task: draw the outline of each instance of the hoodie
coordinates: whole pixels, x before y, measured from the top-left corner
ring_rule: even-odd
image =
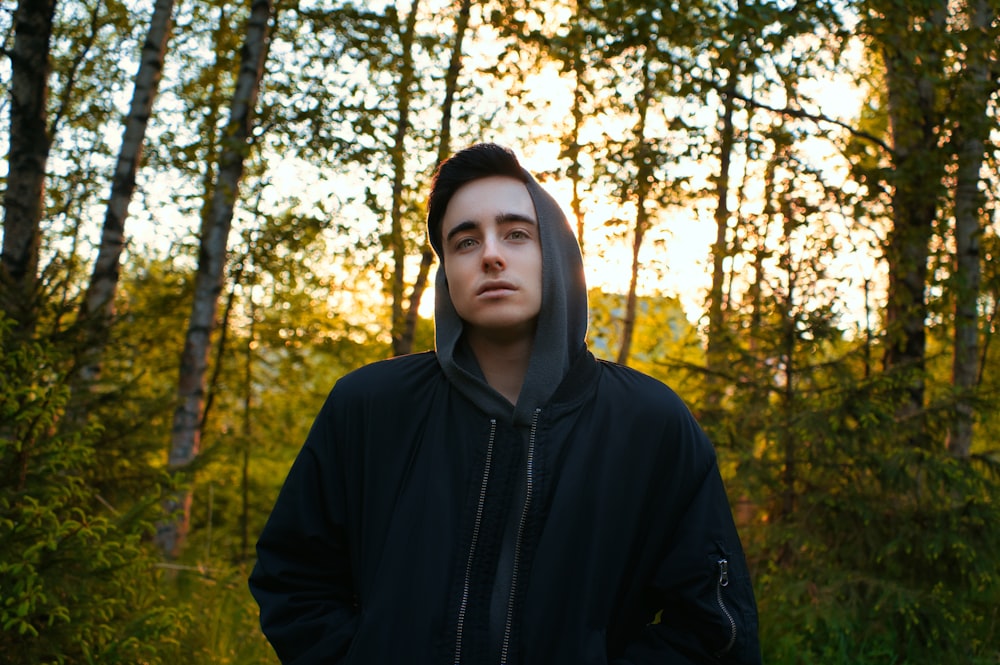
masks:
[[[578,243],[562,210],[548,192],[543,189],[528,172],[524,171],[525,184],[534,204],[539,228],[542,257],[542,301],[529,366],[515,407],[487,383],[470,352],[462,343],[463,324],[450,299],[444,264],[440,262],[436,278],[435,299],[435,340],[438,363],[453,386],[489,415],[509,420],[520,427],[527,427],[535,411],[547,401],[568,372],[571,364],[584,351],[588,314],[587,291],[581,254]]]

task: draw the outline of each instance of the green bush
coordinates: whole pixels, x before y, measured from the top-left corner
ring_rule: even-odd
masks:
[[[197,619],[185,625],[183,641],[161,649],[159,655],[163,663],[183,663],[187,665],[277,665],[279,661],[260,630],[257,605],[248,591],[247,580],[249,571],[246,565],[226,564],[219,558],[196,565],[179,564],[167,592],[167,602],[183,609]]]
[[[981,664],[1000,662],[1000,536],[997,480],[968,461],[953,458],[942,448],[914,446],[912,436],[896,427],[893,405],[870,386],[863,390],[840,390],[798,405],[796,412],[794,508],[790,513],[776,508],[787,497],[788,481],[776,485],[779,475],[765,475],[768,484],[760,489],[767,521],[752,531],[765,661],[772,664],[814,663],[938,665],[942,663]]]
[[[157,559],[142,542],[152,525],[147,502],[120,515],[104,502],[91,483],[96,448],[100,442],[100,428],[82,421],[67,427],[63,420],[68,397],[64,358],[52,347],[38,342],[14,342],[4,321],[0,319],[0,507],[0,652],[9,663],[159,663],[158,649],[175,640],[181,614],[164,603],[158,580]]]

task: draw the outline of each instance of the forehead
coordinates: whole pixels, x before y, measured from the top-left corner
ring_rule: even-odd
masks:
[[[533,202],[527,188],[523,182],[509,176],[490,176],[467,183],[457,190],[449,201],[442,220],[442,234],[446,235],[449,230],[456,225],[465,222],[483,222],[501,217],[514,215],[537,221]]]

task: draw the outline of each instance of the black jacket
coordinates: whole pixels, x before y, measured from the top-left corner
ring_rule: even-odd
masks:
[[[488,384],[463,338],[464,325],[451,304],[447,275],[439,268],[435,291],[436,352],[383,361],[348,374],[335,385],[287,479],[258,543],[258,561],[249,583],[260,605],[262,627],[284,663],[363,665],[554,665],[759,663],[756,611],[747,568],[711,445],[681,400],[667,386],[635,371],[595,360],[586,349],[587,303],[583,264],[573,232],[555,201],[525,171],[524,181],[536,209],[542,257],[542,297],[528,369],[515,406]]]
[[[679,398],[663,384],[627,368],[581,356],[549,402],[535,413],[526,452],[518,429],[483,413],[449,384],[432,352],[376,363],[344,377],[332,391],[290,473],[258,544],[258,560],[250,586],[261,607],[261,624],[283,662],[380,665],[508,662],[532,665],[759,663],[756,610],[747,570],[711,445]],[[511,598],[502,612],[504,661],[495,657],[490,622],[492,589],[509,512],[518,514]],[[518,491],[520,469],[528,469],[527,491]]]

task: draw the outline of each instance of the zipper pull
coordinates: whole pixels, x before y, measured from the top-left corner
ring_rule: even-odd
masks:
[[[728,560],[724,558],[717,561],[720,568],[719,581],[719,585],[723,587],[727,587],[729,582],[728,571]]]

